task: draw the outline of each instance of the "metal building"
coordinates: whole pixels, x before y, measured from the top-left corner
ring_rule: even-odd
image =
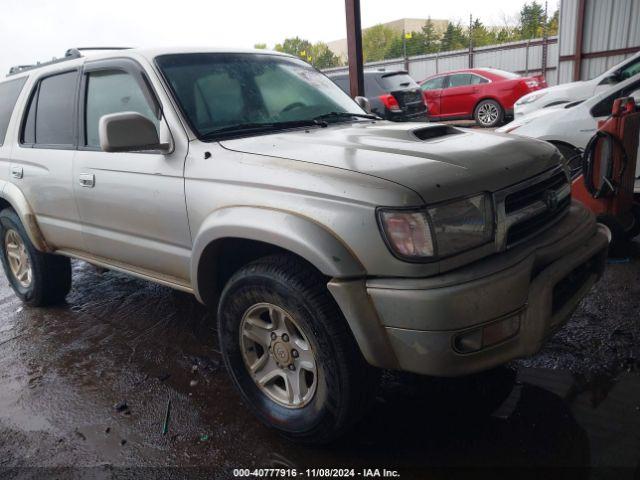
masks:
[[[560,10],[558,74],[557,83],[562,83],[593,78],[640,50],[640,0],[561,0]]]

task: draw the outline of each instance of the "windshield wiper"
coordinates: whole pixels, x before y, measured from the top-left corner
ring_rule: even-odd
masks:
[[[246,123],[231,125],[213,130],[200,136],[202,140],[212,139],[222,134],[236,133],[244,133],[264,131],[272,131],[290,128],[310,126],[315,126],[326,127],[327,123],[317,119],[306,120],[299,120],[279,122],[260,122]]]
[[[343,112],[339,112],[333,111],[331,112],[314,117],[314,120],[324,120],[332,118],[338,119],[345,118],[351,118],[353,117],[377,120],[381,119],[376,115],[370,114],[366,114]]]

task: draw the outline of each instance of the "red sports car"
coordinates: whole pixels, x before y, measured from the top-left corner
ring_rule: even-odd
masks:
[[[548,87],[543,76],[522,77],[516,74],[492,68],[477,68],[453,71],[432,76],[420,82],[427,104],[430,119],[441,120],[474,119],[482,127],[495,127],[504,122],[505,118],[513,116],[513,104],[521,97],[533,91]]]

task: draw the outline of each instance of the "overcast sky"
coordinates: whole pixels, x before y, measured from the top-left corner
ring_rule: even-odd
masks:
[[[0,76],[12,65],[32,63],[63,55],[66,48],[88,46],[144,46],[161,45],[228,46],[251,47],[257,43],[267,43],[270,48],[287,37],[297,35],[313,41],[330,41],[345,37],[344,0],[123,0],[0,0],[2,7],[0,18]],[[364,27],[406,17],[462,20],[466,23],[471,12],[487,24],[500,25],[505,15],[514,18],[525,0],[362,0],[362,22]],[[553,10],[557,5],[557,0],[550,0],[548,9]]]

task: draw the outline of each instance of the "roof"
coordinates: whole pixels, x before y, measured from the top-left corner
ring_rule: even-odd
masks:
[[[375,75],[382,76],[389,76],[397,74],[408,74],[407,70],[401,69],[390,69],[386,70],[364,70],[363,73],[366,76],[371,76]],[[344,72],[334,73],[328,72],[326,75],[330,78],[346,77],[350,76],[348,72]]]
[[[168,54],[209,53],[265,54],[268,55],[291,56],[281,52],[259,49],[247,49],[220,47],[162,47],[140,48],[104,50],[99,50],[100,46],[96,49],[88,49],[94,51],[87,53],[82,52],[82,57],[72,52],[77,49],[70,49],[65,56],[46,62],[23,66],[24,70],[6,76],[12,79],[26,76],[35,71],[44,73],[64,70],[84,64],[88,60],[94,60],[123,57],[139,58],[141,57],[151,61],[158,56]]]

